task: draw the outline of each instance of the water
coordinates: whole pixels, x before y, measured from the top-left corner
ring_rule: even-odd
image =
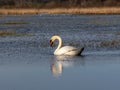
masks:
[[[52,15],[44,14],[39,15],[22,15],[12,16],[12,15],[0,17],[0,31],[4,31],[9,30],[13,31],[21,35],[16,35],[0,36],[0,90],[42,90],[40,89],[47,90],[67,90],[67,89],[71,90],[75,89],[78,90],[82,89],[83,90],[120,90],[120,77],[119,79],[120,73],[120,15],[70,15],[62,14],[58,15],[56,14]],[[53,48],[49,46],[49,41],[52,35],[56,35],[54,34],[60,35],[63,40],[63,45],[70,45],[74,46],[78,48],[85,47],[85,49],[81,56],[70,57],[66,56],[67,57],[61,56],[57,57],[53,55],[53,53],[56,47],[58,42],[54,44]],[[6,22],[25,22],[22,24],[6,24]]]

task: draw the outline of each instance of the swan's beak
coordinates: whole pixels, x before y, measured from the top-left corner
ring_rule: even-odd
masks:
[[[50,45],[52,48],[53,43],[51,39],[50,41]]]

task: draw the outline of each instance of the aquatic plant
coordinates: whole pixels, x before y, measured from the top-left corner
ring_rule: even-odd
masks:
[[[15,25],[24,24],[28,24],[28,22],[16,21],[7,21],[9,22],[0,23],[3,25]]]
[[[4,30],[0,31],[0,36],[34,36],[32,34],[28,34],[18,33],[13,30]]]
[[[8,36],[15,35],[17,33],[11,30],[3,30],[1,31],[0,32],[0,36]]]
[[[116,40],[113,40],[109,41],[102,41],[100,44],[101,47],[114,46],[119,45],[120,42]]]

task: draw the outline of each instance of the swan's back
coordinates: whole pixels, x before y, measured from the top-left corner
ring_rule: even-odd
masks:
[[[54,52],[55,55],[77,55],[81,54],[81,49],[78,49],[74,47],[70,46],[63,46],[65,47],[61,47],[57,52]],[[82,51],[83,51],[83,50],[82,49]]]

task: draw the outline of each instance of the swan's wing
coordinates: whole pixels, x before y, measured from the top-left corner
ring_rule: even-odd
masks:
[[[65,46],[61,48],[57,51],[57,55],[78,55],[79,54],[81,50],[71,46]]]

